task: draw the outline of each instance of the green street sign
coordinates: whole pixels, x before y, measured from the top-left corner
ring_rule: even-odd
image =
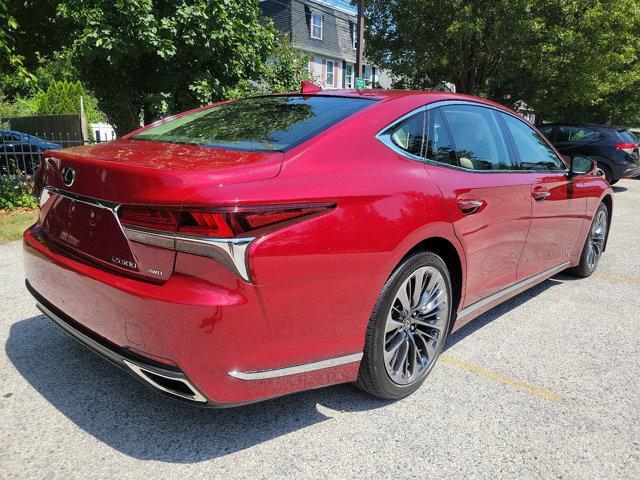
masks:
[[[355,89],[361,90],[366,88],[366,83],[364,78],[360,77],[356,77],[355,80]]]

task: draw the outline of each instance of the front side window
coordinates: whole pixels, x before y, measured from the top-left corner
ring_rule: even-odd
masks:
[[[511,170],[515,167],[510,161],[506,144],[496,119],[492,110],[488,108],[469,105],[453,105],[441,107],[452,132],[460,167],[471,170]]]
[[[330,60],[326,60],[326,85],[330,86],[334,86],[334,62]]]
[[[562,126],[564,127],[559,127],[556,136],[556,141],[561,142],[583,142],[592,141],[596,140],[598,136],[598,132],[592,129],[582,127]]]
[[[311,15],[311,38],[322,40],[323,32],[323,17],[320,13],[312,12]]]
[[[13,142],[20,141],[20,137],[17,135],[8,133],[4,133],[2,136],[4,142]]]
[[[135,140],[142,140],[195,145],[208,147],[249,151],[285,151],[292,148],[349,116],[373,104],[374,100],[358,98],[290,95],[292,96],[271,96],[247,98],[207,108],[172,119],[149,128],[128,138]]]
[[[425,112],[420,112],[407,119],[394,128],[390,136],[392,142],[401,149],[413,155],[420,157],[424,157],[426,118]]]
[[[546,137],[551,140],[552,140],[553,126],[549,126],[551,125],[547,126],[542,126],[538,127],[539,131]]]
[[[522,121],[510,115],[504,113],[500,113],[514,141],[515,145],[520,161],[520,168],[527,170],[534,170],[553,171],[564,170],[565,166],[552,149],[546,142],[542,136],[537,133],[534,129]]]

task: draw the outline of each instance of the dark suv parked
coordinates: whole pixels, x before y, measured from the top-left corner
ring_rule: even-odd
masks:
[[[561,154],[570,156],[575,155],[588,156],[597,161],[599,167],[610,184],[614,184],[622,178],[628,178],[640,175],[640,141],[631,132],[624,128],[591,124],[546,124],[539,127],[540,131],[554,144]]]

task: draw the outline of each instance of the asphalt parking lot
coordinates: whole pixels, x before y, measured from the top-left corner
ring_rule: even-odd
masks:
[[[0,478],[383,478],[581,478],[640,479],[640,189],[640,180],[625,180],[616,185],[614,216],[608,248],[594,276],[580,281],[560,274],[493,310],[451,335],[443,357],[419,392],[399,402],[376,401],[348,385],[306,392],[232,410],[205,410],[172,401],[150,391],[81,346],[41,315],[23,286],[20,241],[0,246],[0,337],[4,346],[0,359]]]

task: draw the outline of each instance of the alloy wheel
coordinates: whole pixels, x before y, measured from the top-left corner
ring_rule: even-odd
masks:
[[[599,210],[593,222],[591,229],[591,233],[588,244],[587,251],[587,265],[590,270],[596,269],[595,268],[604,248],[605,239],[607,227],[607,212],[604,210]]]
[[[445,281],[441,273],[433,267],[427,266],[414,270],[401,285],[396,293],[387,318],[384,339],[384,361],[387,372],[394,382],[401,385],[414,383],[428,372],[436,360],[446,336],[449,298]]]

